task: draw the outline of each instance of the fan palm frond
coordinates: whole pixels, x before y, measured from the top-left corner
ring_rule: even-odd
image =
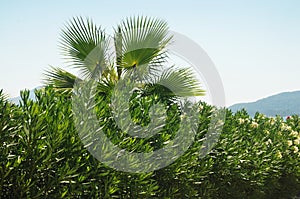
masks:
[[[104,80],[105,81],[98,82],[97,87],[97,91],[100,95],[105,96],[110,96],[110,95],[112,92],[115,85],[113,82]]]
[[[134,17],[132,18],[128,18],[121,23],[117,30],[115,34],[115,42],[117,54],[117,62],[121,67],[126,68],[145,66],[153,67],[160,64],[164,62],[166,57],[165,46],[170,42],[171,38],[168,34],[168,27],[165,21],[153,18],[143,17]]]
[[[107,54],[108,46],[108,42],[103,31],[93,23],[93,21],[88,19],[84,20],[82,17],[77,17],[65,25],[65,29],[62,32],[61,37],[60,46],[64,54],[74,67],[80,68],[83,75],[87,77],[97,76],[102,70],[106,65],[108,53]]]
[[[60,68],[51,67],[49,70],[48,69],[44,75],[45,76],[44,83],[47,85],[51,85],[55,88],[60,89],[72,89],[74,85],[77,78],[76,76]]]
[[[201,88],[200,83],[189,68],[184,68],[176,69],[173,67],[171,67],[164,71],[163,71],[161,75],[155,80],[155,84],[150,84],[149,86],[153,89],[162,94],[168,96],[177,96],[186,97],[197,96],[201,96],[205,95],[205,91]]]

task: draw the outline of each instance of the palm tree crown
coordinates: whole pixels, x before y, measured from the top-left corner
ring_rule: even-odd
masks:
[[[78,68],[81,73],[81,78],[94,79],[98,81],[101,88],[109,90],[121,79],[129,72],[134,70],[139,72],[141,76],[147,75],[147,79],[152,78],[152,82],[144,83],[143,87],[157,90],[165,95],[174,95],[174,90],[177,95],[186,96],[201,96],[205,92],[200,88],[199,83],[189,68],[182,68],[178,69],[174,67],[163,68],[167,61],[168,55],[166,46],[172,41],[172,36],[168,35],[169,31],[167,23],[160,19],[145,17],[135,17],[127,18],[120,23],[115,30],[113,37],[107,36],[102,28],[95,25],[93,21],[89,19],[84,19],[80,17],[76,17],[66,24],[62,32],[60,40],[60,47],[64,56],[71,67]],[[59,90],[72,90],[76,79],[81,80],[77,76],[63,69],[52,67],[45,73],[45,83]],[[163,89],[161,85],[167,85],[171,85],[171,87]]]

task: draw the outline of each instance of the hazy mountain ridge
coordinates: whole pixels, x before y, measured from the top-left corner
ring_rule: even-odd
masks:
[[[256,112],[259,112],[264,114],[268,116],[277,116],[275,115],[285,116],[297,114],[300,115],[300,91],[295,91],[291,92],[285,92],[274,95],[258,100],[254,102],[246,103],[241,103],[235,104],[229,107],[233,112],[237,112],[235,111],[240,110],[243,108],[246,109],[249,114],[249,115],[254,116]]]

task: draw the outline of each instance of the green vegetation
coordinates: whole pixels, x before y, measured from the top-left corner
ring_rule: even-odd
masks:
[[[285,122],[281,117],[269,118],[257,113],[252,119],[244,110],[233,114],[230,110],[226,110],[226,120],[217,144],[209,154],[201,158],[202,145],[205,135],[208,131],[211,118],[216,108],[200,101],[195,103],[179,100],[178,96],[199,96],[204,94],[189,68],[178,69],[174,67],[163,69],[168,55],[164,48],[172,39],[166,34],[168,29],[166,23],[156,19],[139,17],[126,19],[115,30],[113,41],[117,57],[111,57],[107,47],[109,42],[103,31],[90,20],[76,18],[65,26],[61,38],[61,48],[73,67],[79,67],[82,73],[81,78],[62,69],[53,67],[46,73],[45,87],[36,91],[36,100],[29,99],[29,91],[22,91],[20,105],[11,104],[1,90],[0,95],[0,198],[7,198],[210,198],[214,199],[249,198],[288,198],[296,195],[300,187],[300,132],[300,117],[293,116]],[[75,125],[78,119],[86,115],[74,116],[74,104],[71,91],[76,84],[91,79],[97,83],[94,96],[91,101],[95,103],[94,110],[102,130],[113,143],[129,151],[146,153],[163,148],[176,134],[182,122],[182,107],[197,109],[195,127],[195,140],[188,150],[173,163],[161,169],[145,173],[132,173],[115,170],[102,163],[93,157],[81,140]],[[166,123],[157,134],[149,138],[136,138],[121,130],[114,119],[111,104],[114,89],[118,82],[122,82],[132,70],[137,72],[139,77],[153,79],[161,84],[140,81],[137,89],[130,93],[129,110],[131,119],[136,123],[145,126],[151,122],[151,106],[160,102],[166,109]],[[174,85],[171,89],[164,85]],[[80,93],[80,88],[74,92]],[[178,103],[184,104],[181,108]]]
[[[113,37],[107,36],[102,28],[97,26],[92,20],[79,18],[75,18],[66,25],[61,34],[60,43],[61,49],[65,59],[69,62],[71,67],[78,68],[81,73],[81,78],[71,73],[60,68],[51,67],[46,73],[45,83],[54,87],[59,90],[67,91],[73,89],[75,82],[87,81],[91,79],[98,82],[98,90],[104,95],[108,95],[119,80],[125,79],[130,75],[134,72],[135,78],[139,83],[141,88],[145,90],[157,91],[167,97],[173,97],[175,91],[177,96],[199,96],[204,95],[204,91],[200,88],[200,84],[189,68],[164,67],[168,61],[168,54],[166,47],[172,40],[172,36],[168,35],[169,30],[166,22],[158,19],[145,17],[134,17],[125,19],[115,30]],[[168,89],[159,85],[167,85],[173,90]],[[115,49],[115,55],[110,52]],[[146,79],[148,83],[142,81]],[[109,45],[113,42],[113,46]]]
[[[287,198],[296,194],[300,187],[299,149],[300,135],[300,117],[294,116],[286,122],[279,117],[275,118],[268,118],[258,114],[252,119],[244,110],[233,114],[227,110],[226,122],[220,138],[216,146],[209,154],[200,160],[201,139],[208,129],[209,118],[213,107],[203,103],[198,104],[200,122],[195,142],[184,155],[167,167],[159,170],[143,174],[135,174],[117,171],[107,167],[98,161],[85,149],[78,136],[73,123],[70,97],[51,88],[51,86],[36,92],[37,101],[28,100],[28,91],[22,92],[22,103],[18,106],[9,103],[1,96],[0,101],[1,113],[0,122],[1,129],[0,152],[1,163],[0,172],[0,189],[1,198],[57,198],[61,197],[70,198],[82,197],[87,198],[255,198]],[[135,143],[130,147],[143,149],[143,143]],[[116,140],[121,140],[117,133],[110,136]],[[109,129],[113,132],[114,128]]]

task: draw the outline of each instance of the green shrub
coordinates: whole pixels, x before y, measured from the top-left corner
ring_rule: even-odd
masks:
[[[199,158],[203,136],[207,132],[211,114],[213,107],[201,102],[196,104],[200,109],[199,117],[200,121],[194,143],[184,155],[179,158],[172,164],[159,170],[142,174],[134,174],[114,170],[97,161],[86,149],[79,138],[74,125],[70,94],[60,93],[50,87],[36,91],[37,101],[29,100],[29,91],[23,91],[21,95],[22,99],[20,105],[10,104],[0,93],[0,198],[7,198],[288,198],[295,195],[300,188],[300,154],[298,150],[300,139],[300,120],[298,116],[293,116],[285,122],[281,117],[269,118],[257,113],[253,119],[243,110],[234,114],[227,109],[226,120],[223,131],[217,144],[209,154],[203,158]],[[149,151],[161,148],[166,140],[171,139],[176,130],[180,114],[174,103],[163,101],[169,106],[168,113],[168,124],[162,132],[154,139],[145,140],[130,138],[125,134],[121,134],[111,117],[107,99],[101,98],[102,102],[97,105],[98,118],[107,118],[104,122],[100,123],[109,137],[117,143],[131,150]],[[149,122],[148,113],[149,103],[154,103],[154,98],[146,102],[142,98],[132,97],[131,108],[132,117],[142,124]],[[137,104],[144,106],[144,112],[137,108]],[[125,142],[124,138],[133,139],[129,142]]]

